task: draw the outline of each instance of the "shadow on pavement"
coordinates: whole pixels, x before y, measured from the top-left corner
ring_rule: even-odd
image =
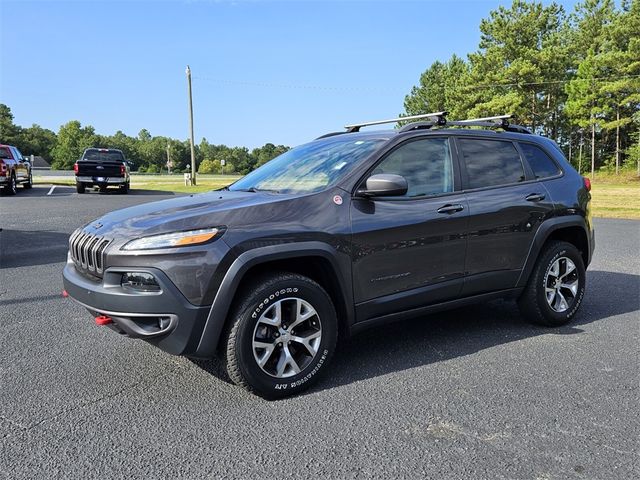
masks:
[[[587,292],[581,309],[572,323],[564,327],[548,328],[531,325],[524,322],[514,301],[495,301],[377,327],[342,342],[339,346],[330,369],[319,383],[310,392],[329,389],[367,379],[468,355],[495,346],[541,335],[578,335],[584,331],[579,327],[597,321],[606,320],[613,316],[640,310],[640,275],[601,271],[589,271]],[[192,360],[196,365],[224,381],[230,382],[219,359],[209,361]]]
[[[0,233],[0,269],[27,266],[51,264],[66,261],[67,255],[69,234],[51,231],[26,231],[2,229]]]

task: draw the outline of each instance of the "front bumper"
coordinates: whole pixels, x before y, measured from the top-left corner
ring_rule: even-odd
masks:
[[[162,271],[151,267],[111,267],[104,271],[103,278],[91,279],[78,272],[73,261],[69,258],[63,272],[64,287],[71,298],[85,307],[93,316],[104,315],[111,317],[114,322],[108,326],[117,332],[133,338],[141,338],[169,353],[177,355],[187,355],[195,353],[211,306],[196,306],[190,303]],[[120,279],[123,273],[132,271],[153,274],[160,286],[160,292],[135,292],[120,286]]]

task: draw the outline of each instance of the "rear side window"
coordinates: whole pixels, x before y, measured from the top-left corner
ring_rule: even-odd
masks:
[[[0,147],[0,159],[11,159],[12,157],[12,156],[9,149],[5,147]]]
[[[525,180],[525,173],[520,156],[513,143],[503,141],[476,139],[459,139],[458,141],[463,159],[466,166],[468,188],[470,189],[517,183]]]
[[[525,143],[519,143],[520,146],[528,163],[533,171],[536,178],[544,178],[557,175],[560,171],[558,167],[552,159],[540,148],[534,145]]]
[[[400,146],[386,157],[374,170],[372,174],[387,173],[401,175],[407,180],[408,186],[406,197],[415,197],[436,195],[450,192],[454,189],[452,160],[448,138],[430,138],[408,142]]]

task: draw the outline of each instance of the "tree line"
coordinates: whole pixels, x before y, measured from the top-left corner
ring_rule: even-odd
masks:
[[[176,173],[187,172],[191,162],[189,141],[160,136],[152,136],[148,130],[142,129],[136,137],[126,135],[121,130],[110,136],[97,134],[91,125],[83,126],[79,121],[73,120],[61,126],[57,133],[35,124],[30,127],[22,127],[14,124],[11,109],[6,105],[0,103],[0,142],[16,146],[25,155],[38,155],[50,162],[52,169],[72,169],[75,161],[79,159],[86,148],[95,147],[120,149],[131,163],[134,171],[150,173],[167,172],[167,160],[170,159],[172,165],[171,171]],[[209,143],[205,137],[195,147],[196,164],[199,173],[221,173],[222,167],[221,160],[225,160],[224,173],[246,174],[277,156],[287,151],[290,147],[268,143],[261,147],[250,150],[245,147],[231,147]]]
[[[464,59],[455,55],[443,62],[437,61],[428,67],[404,100],[405,116],[436,111],[448,111],[451,119],[462,119],[510,113],[535,132],[556,140],[571,162],[582,172],[602,168],[619,172],[621,168],[640,168],[640,0],[622,0],[619,7],[611,0],[584,0],[570,13],[556,3],[545,5],[538,1],[514,0],[510,7],[499,7],[479,23],[481,37],[477,50]],[[190,164],[189,141],[153,135],[143,128],[135,138],[119,131],[109,136],[98,135],[91,125],[83,126],[76,119],[62,125],[57,133],[34,124],[26,128],[14,125],[10,107],[0,104],[0,141],[18,146],[24,154],[42,155],[55,169],[69,169],[87,147],[120,148],[138,171],[158,172],[166,168],[167,157],[171,158],[174,172],[184,172]],[[245,174],[287,150],[286,146],[268,143],[257,149],[210,144],[204,137],[195,148],[198,171],[204,173],[220,173],[222,160],[226,161],[225,172]]]
[[[477,50],[464,59],[454,55],[444,62],[436,61],[423,72],[418,83],[404,99],[405,116],[446,110],[452,119],[474,118],[504,114],[514,114],[518,122],[557,141],[572,163],[583,172],[600,168],[619,172],[621,168],[640,168],[640,0],[623,0],[618,9],[613,0],[587,0],[576,5],[574,12],[567,13],[563,7],[555,3],[547,5],[534,1],[515,0],[510,7],[500,7],[480,22],[481,37]]]

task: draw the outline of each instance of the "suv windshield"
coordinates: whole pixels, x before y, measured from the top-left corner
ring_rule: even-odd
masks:
[[[110,161],[116,161],[120,162],[124,161],[124,157],[122,152],[118,151],[96,150],[87,150],[84,154],[82,160],[99,161],[97,162]]]
[[[322,190],[331,185],[346,173],[362,159],[371,154],[384,140],[379,138],[371,139],[355,139],[348,136],[324,139],[299,146],[277,157],[244,177],[228,188],[233,191],[258,191],[262,190],[275,191],[281,193],[309,193]]]

